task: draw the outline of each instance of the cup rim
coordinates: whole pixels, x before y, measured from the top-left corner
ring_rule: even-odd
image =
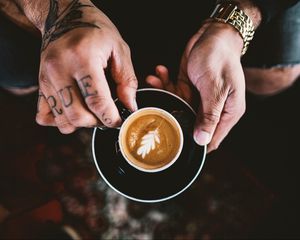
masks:
[[[98,131],[100,130],[96,127],[95,127],[93,132],[92,141],[92,153],[94,162],[99,174],[108,186],[116,192],[122,196],[133,201],[144,203],[157,203],[166,201],[175,198],[189,188],[195,181],[199,175],[204,165],[206,158],[207,151],[207,147],[205,144],[203,147],[203,155],[201,160],[201,164],[198,169],[198,170],[190,182],[183,188],[177,192],[173,194],[166,197],[163,197],[155,199],[143,199],[131,196],[130,195],[119,190],[111,183],[110,182],[102,172],[97,161],[95,150],[95,141],[97,129]],[[192,111],[195,116],[197,114],[196,113],[194,109],[183,99],[173,93],[170,92],[162,89],[148,88],[137,89],[138,92],[149,91],[153,91],[162,92],[170,95],[176,98],[182,102]],[[117,102],[118,98],[114,100]]]
[[[183,148],[184,140],[182,129],[176,118],[171,114],[165,110],[157,107],[147,107],[139,109],[131,114],[121,125],[118,137],[118,142],[120,149],[122,155],[127,162],[129,164],[133,167],[140,171],[148,173],[153,173],[160,172],[172,166],[176,161],[179,157],[181,153]],[[180,141],[180,145],[178,151],[172,160],[167,164],[161,167],[154,169],[145,169],[136,165],[129,160],[124,151],[122,145],[122,138],[123,130],[126,125],[133,117],[141,112],[146,111],[148,110],[154,110],[162,113],[163,114],[168,116],[169,118],[173,120],[176,126],[179,131]]]

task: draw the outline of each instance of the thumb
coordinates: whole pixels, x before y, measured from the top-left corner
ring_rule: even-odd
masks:
[[[202,97],[201,100],[199,107],[195,126],[194,131],[194,140],[200,145],[205,145],[209,144],[211,140],[217,126],[220,120],[223,108],[226,100],[225,96],[221,98],[215,98],[211,96],[211,97],[205,96],[207,97]]]
[[[117,88],[117,93],[118,97],[125,107],[133,111],[137,110],[136,95],[137,88],[138,86],[138,82],[134,70],[131,59],[129,47],[125,47],[122,51],[118,56],[112,56],[112,76],[116,82]]]

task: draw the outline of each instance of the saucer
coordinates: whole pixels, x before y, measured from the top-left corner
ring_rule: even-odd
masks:
[[[118,141],[119,129],[110,129],[102,130],[96,127],[93,133],[92,148],[95,165],[101,176],[110,187],[122,195],[132,200],[143,202],[161,202],[172,198],[178,195],[188,188],[195,180],[201,171],[204,164],[206,152],[206,146],[200,146],[195,143],[193,139],[193,128],[196,116],[194,111],[184,100],[169,92],[163,90],[148,88],[137,90],[136,100],[139,108],[150,107],[155,107],[163,109],[170,113],[176,118],[182,129],[184,138],[184,145],[181,153],[177,160],[171,167],[159,172],[143,172],[138,170],[129,164],[122,155],[120,150]],[[125,109],[120,109],[121,103],[116,99],[116,104],[121,114]]]

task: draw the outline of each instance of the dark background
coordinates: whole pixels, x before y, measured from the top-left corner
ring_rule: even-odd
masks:
[[[300,237],[299,204],[299,138],[300,134],[299,95],[300,84],[299,80],[293,87],[275,96],[263,97],[247,93],[247,112],[231,132],[219,149],[208,156],[202,175],[191,189],[178,198],[165,204],[149,205],[138,204],[131,202],[126,209],[128,214],[140,219],[152,208],[171,216],[169,222],[154,229],[156,237],[180,238],[233,237],[262,237],[266,236],[274,238]],[[108,228],[109,220],[103,221],[108,217],[104,214],[92,224],[90,220],[95,218],[95,215],[75,214],[70,202],[64,198],[68,194],[81,203],[84,209],[89,208],[89,198],[96,199],[98,209],[102,209],[108,203],[105,197],[106,191],[95,189],[82,198],[79,186],[73,184],[83,181],[86,186],[94,184],[99,178],[90,159],[90,150],[91,130],[83,130],[69,136],[60,135],[56,129],[39,127],[34,122],[35,108],[37,97],[36,93],[23,97],[15,97],[2,89],[0,93],[0,110],[1,114],[0,139],[0,204],[10,212],[10,217],[2,225],[3,236],[12,236],[8,229],[19,229],[20,235],[28,233],[21,226],[33,221],[30,229],[34,229],[50,220],[58,225],[65,223],[72,224],[84,234],[98,238]],[[141,86],[145,86],[143,80],[149,73],[153,73],[156,64],[164,64],[171,68],[171,77],[175,80],[181,55],[188,40],[197,30],[203,20],[211,10],[211,3],[188,1],[181,3],[161,1],[98,1],[97,5],[111,18],[131,48],[133,61]],[[37,49],[28,47],[40,41],[14,27],[9,36],[0,33],[0,37],[13,45],[16,52],[26,52],[10,59],[12,64],[16,61],[27,62],[29,75],[34,83],[37,79],[34,73],[38,67],[36,63]],[[214,211],[208,209],[214,201],[221,206]],[[2,65],[0,78],[10,76]],[[193,223],[198,231],[186,227],[186,223]],[[1,62],[7,61],[2,50]],[[16,39],[8,37],[25,35]],[[55,232],[48,228],[44,232]],[[22,78],[22,71],[17,77]]]

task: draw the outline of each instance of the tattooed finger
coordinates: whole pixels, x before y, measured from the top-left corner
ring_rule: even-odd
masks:
[[[56,126],[54,116],[51,110],[44,94],[40,91],[39,91],[37,107],[36,121],[39,125],[46,126]]]

